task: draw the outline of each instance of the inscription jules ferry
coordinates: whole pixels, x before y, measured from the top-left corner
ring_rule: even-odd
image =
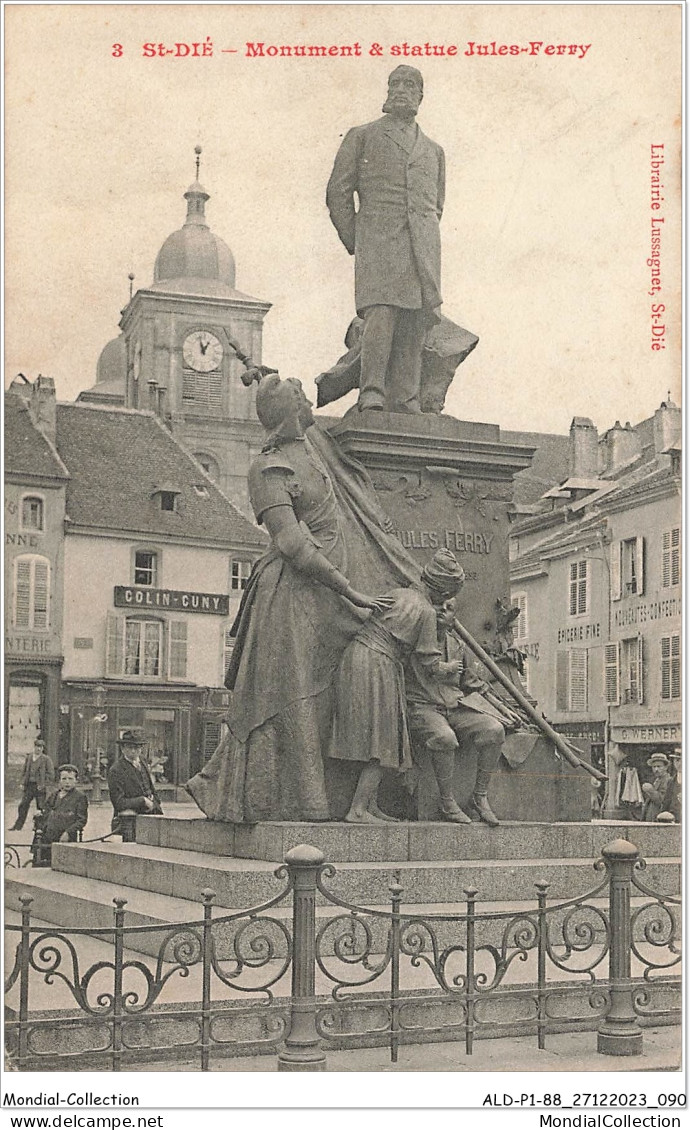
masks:
[[[443,547],[450,550],[462,553],[483,554],[490,554],[495,535],[487,535],[477,532],[473,533],[456,530],[447,529],[443,531],[427,530],[399,530],[395,531],[405,549],[424,549],[435,550]]]

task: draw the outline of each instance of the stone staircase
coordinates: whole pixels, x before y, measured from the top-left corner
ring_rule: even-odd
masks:
[[[270,824],[247,827],[208,822],[191,806],[171,816],[137,818],[137,843],[58,844],[53,847],[53,868],[6,871],[6,906],[18,910],[20,894],[33,896],[32,917],[60,927],[110,927],[113,921],[113,898],[127,897],[127,925],[145,927],[200,919],[201,891],[209,888],[216,893],[214,916],[257,905],[275,897],[286,883],[274,877],[286,851],[300,843],[313,844],[337,869],[325,886],[342,900],[369,907],[390,906],[390,885],[396,873],[403,888],[402,910],[417,913],[463,913],[466,888],[477,888],[478,911],[534,909],[536,902],[535,882],[547,881],[549,903],[576,897],[595,887],[603,876],[592,868],[604,845],[622,836],[634,842],[647,862],[643,881],[653,889],[677,896],[681,888],[681,830],[679,826],[609,822],[560,824],[506,823],[494,829],[478,824],[462,826],[439,823],[393,824],[382,827],[359,827],[346,824]],[[141,953],[156,954],[162,935],[142,931],[135,943]],[[317,917],[321,921],[342,912],[317,894]],[[270,913],[289,920],[292,911],[288,904]]]

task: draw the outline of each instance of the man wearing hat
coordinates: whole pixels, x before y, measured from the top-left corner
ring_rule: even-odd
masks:
[[[143,729],[137,727],[123,730],[118,741],[121,756],[110,769],[108,775],[108,784],[110,796],[114,811],[113,822],[113,830],[117,829],[120,814],[126,811],[149,815],[162,815],[160,799],[154,787],[148,767],[143,757],[143,752],[146,742]]]
[[[669,770],[669,759],[664,753],[653,753],[646,763],[651,769],[653,777],[651,782],[641,785],[645,800],[642,819],[646,821],[655,821],[658,815],[667,808],[667,797],[672,780]]]
[[[445,190],[445,160],[442,148],[423,134],[414,120],[423,96],[423,78],[415,67],[400,65],[389,75],[387,96],[381,119],[349,130],[337,154],[326,197],[330,217],[342,243],[355,260],[355,307],[364,322],[362,338],[359,408],[408,413],[420,413],[421,354],[427,328],[439,321],[441,257],[440,226]]]
[[[45,742],[41,739],[37,738],[34,743],[34,750],[27,756],[23,770],[22,779],[22,795],[18,808],[17,818],[11,830],[22,830],[32,800],[36,800],[37,807],[41,812],[45,806],[47,791],[54,781],[55,775],[53,760],[45,753]]]

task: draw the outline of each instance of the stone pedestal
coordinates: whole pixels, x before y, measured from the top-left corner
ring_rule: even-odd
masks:
[[[353,409],[329,428],[344,450],[368,468],[383,510],[390,516],[403,546],[422,564],[441,546],[453,551],[465,570],[466,582],[458,600],[458,617],[478,642],[491,651],[496,631],[497,600],[510,605],[508,553],[509,508],[513,498],[513,475],[529,466],[535,448],[501,442],[500,428],[493,424],[462,421],[446,415],[406,415],[361,411]],[[547,742],[539,740],[525,763],[514,770],[502,759],[493,782],[491,805],[501,819],[558,821],[590,818],[590,780],[557,760]],[[413,800],[402,783],[387,773],[379,794],[385,810],[404,818],[439,819],[438,792],[428,759],[420,758],[418,787]],[[361,766],[329,764],[329,799],[334,819],[343,819]],[[476,753],[471,749],[457,757],[455,793],[461,806],[471,797],[476,771]]]
[[[494,633],[497,598],[509,604],[508,538],[508,508],[512,499],[514,474],[530,465],[534,447],[502,443],[498,425],[460,421],[446,415],[405,415],[371,411],[359,412],[355,407],[329,429],[345,451],[355,457],[369,470],[382,508],[391,517],[403,546],[423,564],[442,546],[453,551],[465,570],[466,582],[458,603],[459,617],[479,643],[490,643]]]

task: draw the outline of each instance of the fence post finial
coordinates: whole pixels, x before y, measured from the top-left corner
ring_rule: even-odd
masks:
[[[597,1050],[601,1054],[625,1056],[641,1055],[643,1050],[643,1034],[633,1007],[631,971],[631,891],[634,866],[639,859],[639,850],[630,841],[620,838],[607,845],[601,850],[609,872],[609,921],[610,941],[609,958],[610,1008],[598,1031]]]
[[[324,861],[324,855],[320,850],[309,845],[301,844],[289,850],[284,857],[288,868],[293,892],[293,928],[292,991],[290,1011],[290,1030],[283,1049],[278,1055],[278,1071],[326,1071],[326,1060],[316,1026],[315,967],[315,933],[316,879]]]

